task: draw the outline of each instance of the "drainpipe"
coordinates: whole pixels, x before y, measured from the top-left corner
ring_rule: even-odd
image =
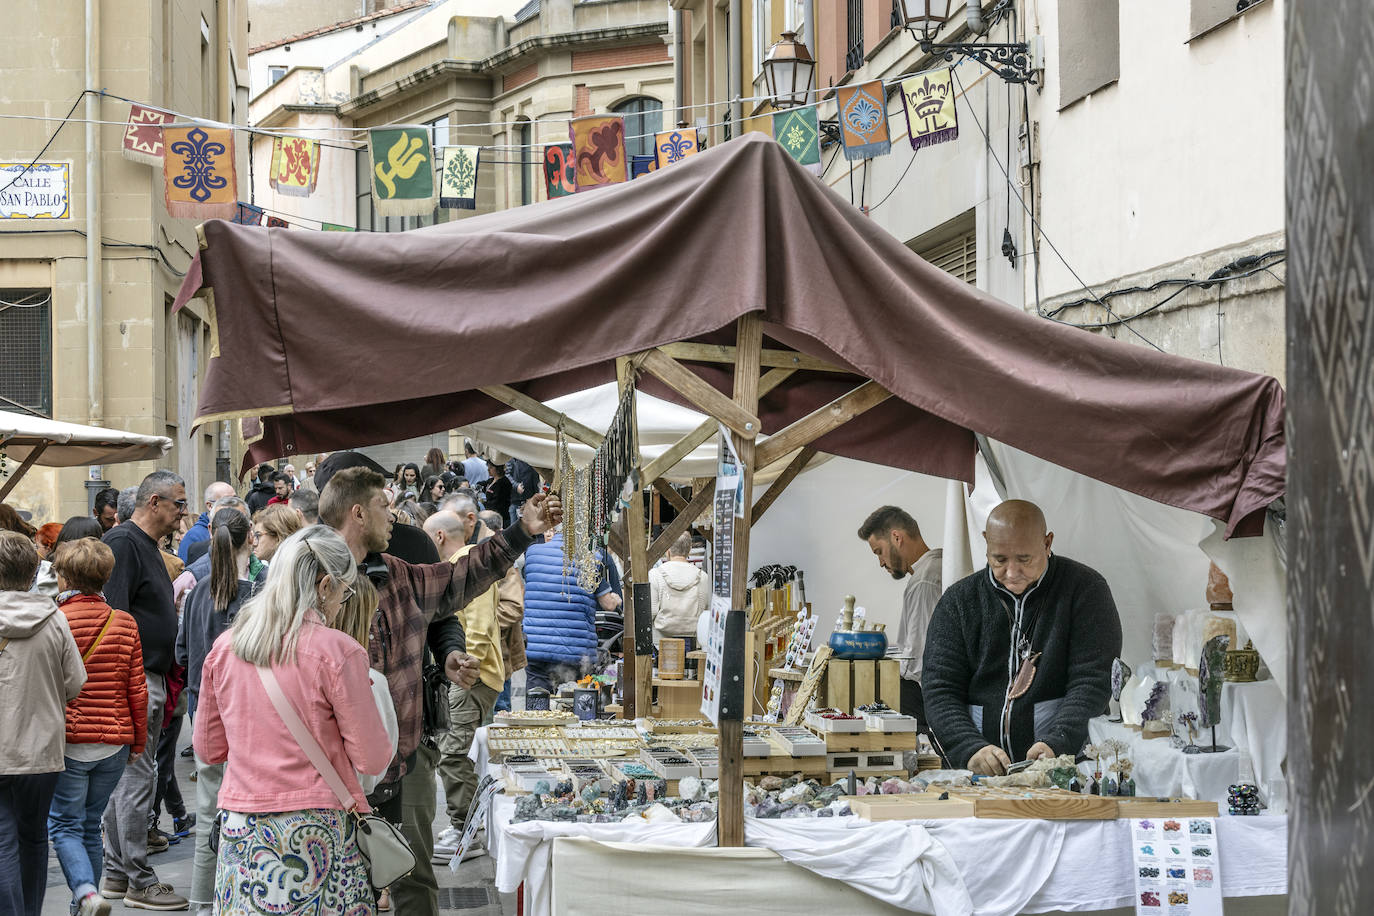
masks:
[[[741,131],[742,109],[740,99],[742,95],[742,5],[741,0],[730,0],[728,9],[729,19],[728,46],[729,59],[728,80],[728,90],[730,98],[731,137],[738,137]]]
[[[88,424],[97,426],[103,424],[103,326],[101,184],[99,139],[100,96],[94,93],[100,82],[100,37],[99,0],[85,0],[85,88],[88,92],[85,99],[86,271],[88,376]]]
[[[673,125],[680,121],[690,121],[685,112],[685,88],[684,84],[685,66],[684,58],[686,46],[684,31],[684,15],[682,10],[678,9],[673,12],[674,20],[673,24],[675,36],[674,60],[675,106],[678,110],[672,120]],[[671,125],[665,124],[665,128]]]

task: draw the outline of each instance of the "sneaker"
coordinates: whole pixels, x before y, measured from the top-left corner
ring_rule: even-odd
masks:
[[[141,889],[129,889],[124,899],[125,907],[164,911],[180,911],[189,909],[189,901],[184,897],[177,895],[169,885],[157,883]]]
[[[101,881],[99,892],[100,896],[108,900],[121,899],[125,897],[128,889],[128,881],[126,877],[104,876]]]
[[[99,894],[92,892],[81,899],[76,910],[76,916],[107,916],[111,911],[111,902]]]
[[[441,831],[435,842],[432,859],[433,864],[446,864],[458,850],[461,837],[461,830],[450,826]]]
[[[194,750],[193,746],[189,745],[181,751],[179,755],[183,758],[191,758],[194,754]]]
[[[173,822],[173,835],[178,838],[186,837],[192,830],[196,823],[196,814],[192,812],[180,818],[174,817]]]
[[[149,854],[156,854],[165,852],[169,849],[171,844],[167,837],[157,830],[149,830],[147,837],[147,850]]]

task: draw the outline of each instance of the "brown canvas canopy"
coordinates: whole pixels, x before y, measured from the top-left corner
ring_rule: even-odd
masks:
[[[801,168],[767,137],[750,134],[629,184],[399,234],[347,234],[276,230],[211,221],[177,302],[211,289],[217,347],[202,389],[197,421],[261,417],[263,430],[248,461],[390,441],[464,425],[510,409],[475,389],[506,383],[539,401],[615,379],[615,358],[673,342],[732,343],[735,319],[760,309],[767,339],[855,372],[800,371],[759,402],[763,432],[771,433],[871,379],[896,395],[815,441],[821,451],[965,481],[972,481],[976,432],[1140,495],[1226,521],[1229,534],[1285,491],[1284,395],[1276,379],[1147,350],[1034,317],[997,301],[925,262]],[[729,366],[692,366],[723,393],[731,390]],[[678,394],[645,374],[642,388],[681,402]]]

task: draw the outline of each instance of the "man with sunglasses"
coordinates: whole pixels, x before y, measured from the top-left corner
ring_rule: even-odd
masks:
[[[115,567],[103,593],[109,606],[130,613],[138,625],[148,693],[147,713],[148,735],[144,752],[128,764],[103,816],[104,870],[100,893],[109,900],[123,898],[128,907],[159,910],[187,909],[187,901],[158,879],[148,860],[148,817],[153,804],[157,778],[156,752],[167,699],[167,675],[171,668],[178,623],[172,584],[157,544],[176,530],[187,513],[188,505],[184,480],[171,471],[159,470],[147,475],[139,486],[132,518],[108,531],[102,539],[115,555]]]

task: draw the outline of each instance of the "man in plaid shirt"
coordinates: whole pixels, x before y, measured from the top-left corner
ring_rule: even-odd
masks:
[[[370,460],[357,455],[356,465],[329,475],[320,497],[320,521],[341,533],[362,569],[378,587],[379,607],[369,646],[371,665],[386,674],[397,717],[399,736],[397,756],[378,792],[395,791],[400,781],[399,795],[376,808],[381,815],[398,820],[417,857],[417,869],[392,887],[397,912],[437,915],[437,886],[431,863],[433,840],[431,829],[436,807],[434,769],[438,751],[422,743],[423,723],[422,674],[426,638],[432,623],[443,622],[437,646],[430,640],[451,681],[468,688],[478,677],[478,660],[468,655],[456,612],[502,579],[533,538],[561,521],[562,511],[556,496],[539,495],[527,503],[519,522],[491,538],[457,562],[414,565],[382,552],[391,540],[392,520],[384,492],[385,478]]]

